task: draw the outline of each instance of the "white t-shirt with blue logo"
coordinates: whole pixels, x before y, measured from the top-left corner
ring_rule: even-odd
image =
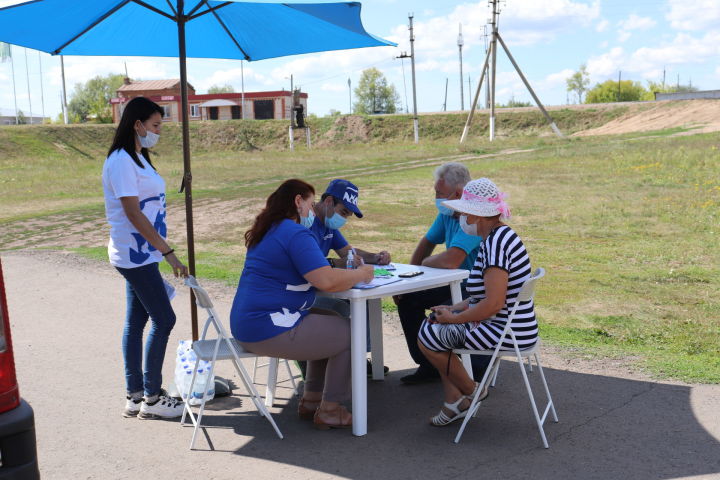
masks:
[[[124,197],[138,197],[141,210],[162,237],[166,238],[167,233],[166,218],[165,181],[139,152],[139,159],[145,168],[140,168],[124,149],[119,149],[109,155],[104,164],[102,176],[107,221],[110,226],[110,240],[108,246],[109,261],[112,265],[122,268],[134,268],[163,260],[162,256],[137,230],[127,218],[120,199]]]
[[[243,342],[257,342],[274,337],[296,326],[308,313],[315,300],[315,288],[304,278],[305,274],[318,268],[329,266],[311,231],[289,219],[285,219],[271,227],[258,244],[248,250],[244,267],[230,313],[230,323],[233,336]]]

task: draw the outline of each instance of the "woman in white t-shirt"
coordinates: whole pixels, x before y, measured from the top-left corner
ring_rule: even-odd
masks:
[[[108,249],[110,262],[126,279],[127,310],[122,345],[124,359],[127,394],[126,408],[123,412],[124,417],[153,418],[169,418],[181,416],[183,404],[167,396],[162,389],[162,367],[168,338],[176,319],[158,264],[164,258],[172,267],[175,276],[187,276],[187,267],[181,263],[167,242],[165,183],[150,161],[148,150],[158,142],[162,124],[162,107],[146,98],[137,96],[126,105],[103,168],[102,178],[107,219],[110,226],[110,238]],[[151,326],[143,349],[143,332],[149,318]]]

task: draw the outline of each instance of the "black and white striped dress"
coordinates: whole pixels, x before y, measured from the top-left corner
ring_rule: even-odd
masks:
[[[419,338],[428,349],[435,351],[445,351],[457,348],[489,350],[495,348],[507,323],[508,315],[522,286],[531,275],[531,266],[528,254],[519,236],[508,225],[501,225],[493,230],[481,244],[476,260],[467,283],[467,291],[472,297],[470,308],[473,308],[473,303],[485,299],[484,273],[488,268],[495,267],[508,271],[508,284],[505,304],[499,312],[487,320],[462,324],[431,324],[424,320],[420,329]],[[521,349],[532,347],[537,342],[538,328],[532,300],[519,304],[511,327]],[[503,342],[501,349],[506,350],[514,349],[509,335]]]

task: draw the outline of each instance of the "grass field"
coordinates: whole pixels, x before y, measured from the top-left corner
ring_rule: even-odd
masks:
[[[478,137],[460,148],[454,138],[425,141],[419,147],[392,139],[290,152],[269,149],[247,152],[232,149],[198,152],[193,159],[196,200],[231,201],[243,200],[242,207],[217,218],[222,227],[197,239],[198,275],[236,283],[244,257],[241,235],[267,195],[283,179],[294,176],[309,179],[321,190],[328,179],[344,175],[361,186],[361,204],[366,218],[351,220],[342,232],[356,245],[369,250],[387,248],[399,262],[407,261],[418,239],[424,234],[435,213],[432,186],[432,169],[444,159],[462,158],[475,177],[488,176],[509,194],[514,216],[511,223],[524,240],[534,265],[545,267],[549,273],[536,298],[544,341],[565,347],[570,354],[626,357],[659,377],[720,384],[720,248],[717,243],[720,195],[719,134],[672,136],[667,131],[639,136],[562,139],[529,136],[502,138],[492,144]],[[102,217],[102,198],[98,178],[102,160],[102,144],[87,145],[88,156],[47,154],[41,146],[0,158],[0,191],[4,207],[0,215],[0,229],[7,231],[25,220],[59,212],[78,223]],[[174,192],[180,176],[179,157],[165,146],[155,161],[168,182],[169,203],[177,207],[183,198]],[[82,253],[105,261],[104,241],[78,249]],[[40,236],[44,233],[29,227],[23,232],[13,231],[13,235]],[[525,152],[481,157],[511,149],[529,149]]]

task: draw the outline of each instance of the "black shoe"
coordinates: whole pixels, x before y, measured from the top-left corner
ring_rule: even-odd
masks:
[[[367,360],[367,375],[368,377],[372,377],[372,364],[370,360]],[[389,367],[385,366],[383,366],[383,370],[385,376],[386,375],[389,373]]]
[[[440,380],[440,375],[436,370],[421,366],[412,374],[400,378],[404,384],[408,385],[412,385],[435,382]]]

